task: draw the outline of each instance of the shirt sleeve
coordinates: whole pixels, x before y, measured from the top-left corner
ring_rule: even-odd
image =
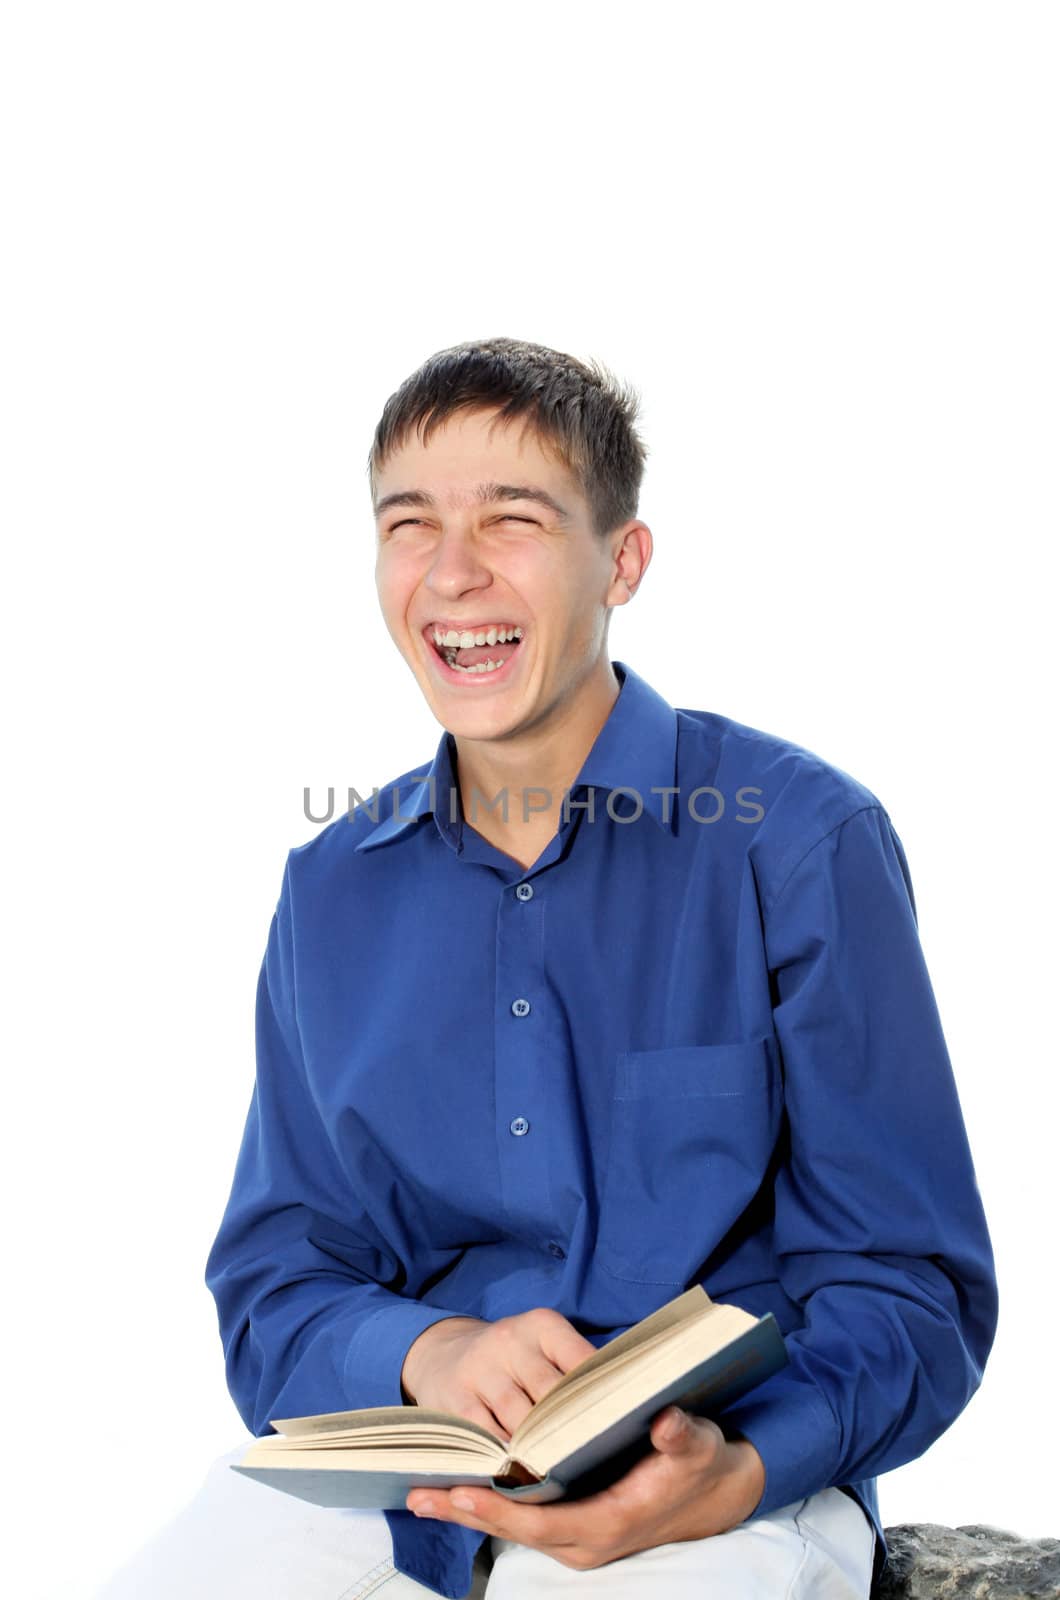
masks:
[[[399,1373],[410,1345],[428,1326],[455,1314],[399,1294],[404,1270],[343,1174],[307,1078],[296,1018],[289,859],[256,990],[256,1077],[228,1203],[206,1264],[206,1284],[215,1299],[230,1394],[247,1428],[257,1436],[268,1432],[270,1420],[371,1406],[403,1404]]]
[[[786,1337],[790,1366],[725,1412],[724,1426],[754,1443],[766,1466],[766,1485],[756,1516],[830,1486],[860,1482],[918,1457],[955,1419],[979,1385],[997,1324],[997,1294],[991,1246],[948,1054],[919,938],[915,905],[905,853],[885,811],[876,805],[855,812],[807,851],[763,916],[784,1087],[783,1155],[775,1185],[775,1249],[781,1286],[802,1311],[805,1323]]]

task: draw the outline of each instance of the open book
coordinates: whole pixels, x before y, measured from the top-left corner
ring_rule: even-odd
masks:
[[[270,1422],[276,1433],[257,1439],[233,1470],[318,1505],[401,1510],[412,1487],[483,1485],[520,1501],[543,1502],[597,1492],[621,1476],[650,1448],[650,1424],[669,1403],[701,1415],[712,1415],[787,1364],[787,1353],[773,1314],[758,1318],[738,1307],[713,1303],[700,1285],[692,1287],[620,1335],[566,1373],[530,1410],[506,1443],[475,1422],[419,1406],[379,1407]]]

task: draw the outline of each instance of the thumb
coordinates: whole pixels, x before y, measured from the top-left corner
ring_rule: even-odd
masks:
[[[656,1420],[653,1432],[653,1441],[656,1447],[670,1454],[683,1452],[696,1444],[696,1431],[693,1425],[693,1419],[679,1407],[672,1406],[665,1409]]]

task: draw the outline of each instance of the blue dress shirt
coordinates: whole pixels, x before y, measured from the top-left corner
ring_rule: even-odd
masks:
[[[904,849],[879,799],[851,777],[800,746],[705,710],[675,709],[626,664],[612,662],[622,688],[570,791],[570,815],[528,870],[462,820],[452,735],[443,734],[430,770],[404,774],[375,798],[290,852],[258,985],[256,1078],[230,1196],[207,1265],[233,1401],[254,1435],[270,1433],[269,1418],[402,1403],[399,1372],[412,1341],[431,1324],[455,1313],[493,1320],[543,1305],[557,1309],[598,1347],[697,1281],[713,1299],[778,1318],[791,1364],[718,1419],[754,1443],[767,1469],[761,1514],[832,1485],[848,1488],[881,1532],[874,1477],[917,1456],[950,1425],[979,1385],[996,1326],[997,1298],[991,1247],[944,1038],[922,952]],[[465,1596],[482,1532],[388,1510],[396,1567],[443,1596]]]

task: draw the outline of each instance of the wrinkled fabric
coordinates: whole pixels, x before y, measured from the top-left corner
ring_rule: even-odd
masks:
[[[432,1590],[395,1568],[390,1531],[383,1514],[374,1510],[322,1508],[271,1490],[228,1469],[246,1454],[246,1442],[213,1462],[199,1490],[186,1505],[94,1592],[90,1600],[368,1600],[425,1600]],[[609,1600],[778,1600],[869,1600],[874,1530],[859,1506],[837,1489],[827,1489],[802,1502],[762,1515],[720,1536],[662,1544],[582,1571],[538,1550],[499,1537],[485,1539],[478,1550],[467,1600],[577,1600],[599,1595]]]
[[[614,661],[620,692],[570,791],[569,815],[528,870],[463,819],[453,736],[444,733],[429,768],[411,770],[289,853],[258,984],[256,1076],[230,1196],[207,1262],[232,1397],[247,1428],[260,1437],[275,1418],[402,1403],[400,1373],[408,1348],[426,1327],[454,1313],[494,1320],[539,1306],[555,1307],[598,1347],[697,1281],[713,1299],[778,1318],[791,1365],[717,1419],[755,1444],[767,1470],[758,1516],[832,1486],[847,1486],[872,1518],[883,1551],[875,1477],[916,1457],[955,1419],[979,1384],[998,1318],[993,1257],[952,1069],[919,938],[909,864],[881,801],[854,778],[799,745],[712,712],[673,707],[625,663]],[[466,1592],[480,1532],[388,1510],[396,1567],[453,1600]]]

